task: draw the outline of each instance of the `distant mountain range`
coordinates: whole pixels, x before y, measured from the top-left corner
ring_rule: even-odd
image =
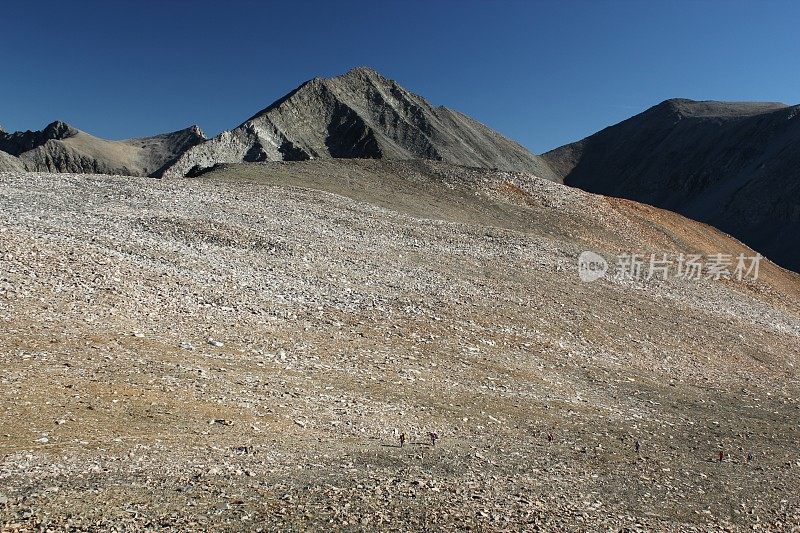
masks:
[[[359,67],[341,76],[328,79],[313,78],[232,130],[207,141],[197,126],[172,133],[141,139],[110,141],[93,137],[61,122],[56,122],[37,132],[0,133],[0,150],[19,157],[19,162],[4,156],[0,164],[9,168],[21,166],[31,171],[84,172],[162,177],[194,176],[222,163],[307,160],[317,158],[379,158],[396,160],[422,158],[477,167],[527,171],[552,181],[559,179],[541,158],[482,124],[446,107],[436,107],[371,69]]]
[[[781,265],[800,272],[800,107],[774,103],[700,102],[682,99],[664,101],[642,113],[575,143],[569,144],[544,154],[544,158],[565,183],[591,192],[630,199],[674,211],[714,226],[737,238]]]
[[[93,137],[62,122],[55,122],[38,132],[0,133],[0,171],[39,171],[119,174],[170,178],[196,176],[220,164],[338,158],[429,159],[467,166],[529,172],[539,177],[602,194],[626,198],[669,209],[720,228],[789,269],[800,270],[800,107],[774,103],[699,102],[682,99],[668,100],[589,137],[538,156],[482,124],[446,107],[437,107],[369,68],[359,67],[333,79],[312,78],[235,128],[208,140],[197,126],[148,138],[114,141]]]
[[[7,166],[7,170],[24,169],[29,171],[94,173],[159,177],[165,168],[173,164],[177,157],[193,146],[205,140],[203,133],[195,126],[183,130],[151,137],[119,141],[112,141],[98,138],[58,121],[50,124],[42,130],[11,133],[0,132],[0,150],[3,154],[0,160],[0,170]]]

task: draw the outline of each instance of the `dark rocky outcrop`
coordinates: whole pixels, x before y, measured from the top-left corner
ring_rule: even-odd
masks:
[[[79,131],[60,121],[56,121],[48,125],[42,131],[31,131],[8,133],[0,131],[0,150],[15,156],[18,156],[25,152],[36,148],[43,145],[50,140],[62,140],[76,135]]]

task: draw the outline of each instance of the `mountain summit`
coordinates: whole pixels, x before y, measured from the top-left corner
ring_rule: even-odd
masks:
[[[518,144],[462,114],[444,107],[435,107],[422,97],[414,94],[369,68],[358,67],[341,76],[328,79],[315,78],[305,83],[237,127],[188,150],[164,173],[164,177],[179,177],[196,174],[221,163],[272,161],[293,161],[320,158],[366,158],[401,159],[422,158],[478,167],[529,171],[543,178],[556,179],[555,175],[545,162]]]

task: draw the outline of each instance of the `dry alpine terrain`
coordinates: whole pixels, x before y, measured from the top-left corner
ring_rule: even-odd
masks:
[[[225,166],[191,180],[156,180],[98,175],[0,173],[0,523],[4,531],[301,530],[790,531],[800,526],[800,426],[800,278],[764,260],[757,281],[578,279],[575,257],[586,248],[611,256],[624,252],[752,253],[743,245],[712,228],[646,205],[594,195],[521,173],[480,170],[422,161],[320,160]]]

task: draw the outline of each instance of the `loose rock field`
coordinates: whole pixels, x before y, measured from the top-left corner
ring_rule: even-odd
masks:
[[[746,247],[711,228],[644,205],[596,196],[519,173],[481,171],[435,163],[362,161],[312,161],[224,167],[196,179],[162,180],[94,175],[0,173],[0,523],[4,532],[61,529],[86,531],[195,530],[553,530],[791,531],[800,525],[800,380],[800,278],[765,261],[758,281],[579,281],[575,261],[580,251],[738,253]]]

